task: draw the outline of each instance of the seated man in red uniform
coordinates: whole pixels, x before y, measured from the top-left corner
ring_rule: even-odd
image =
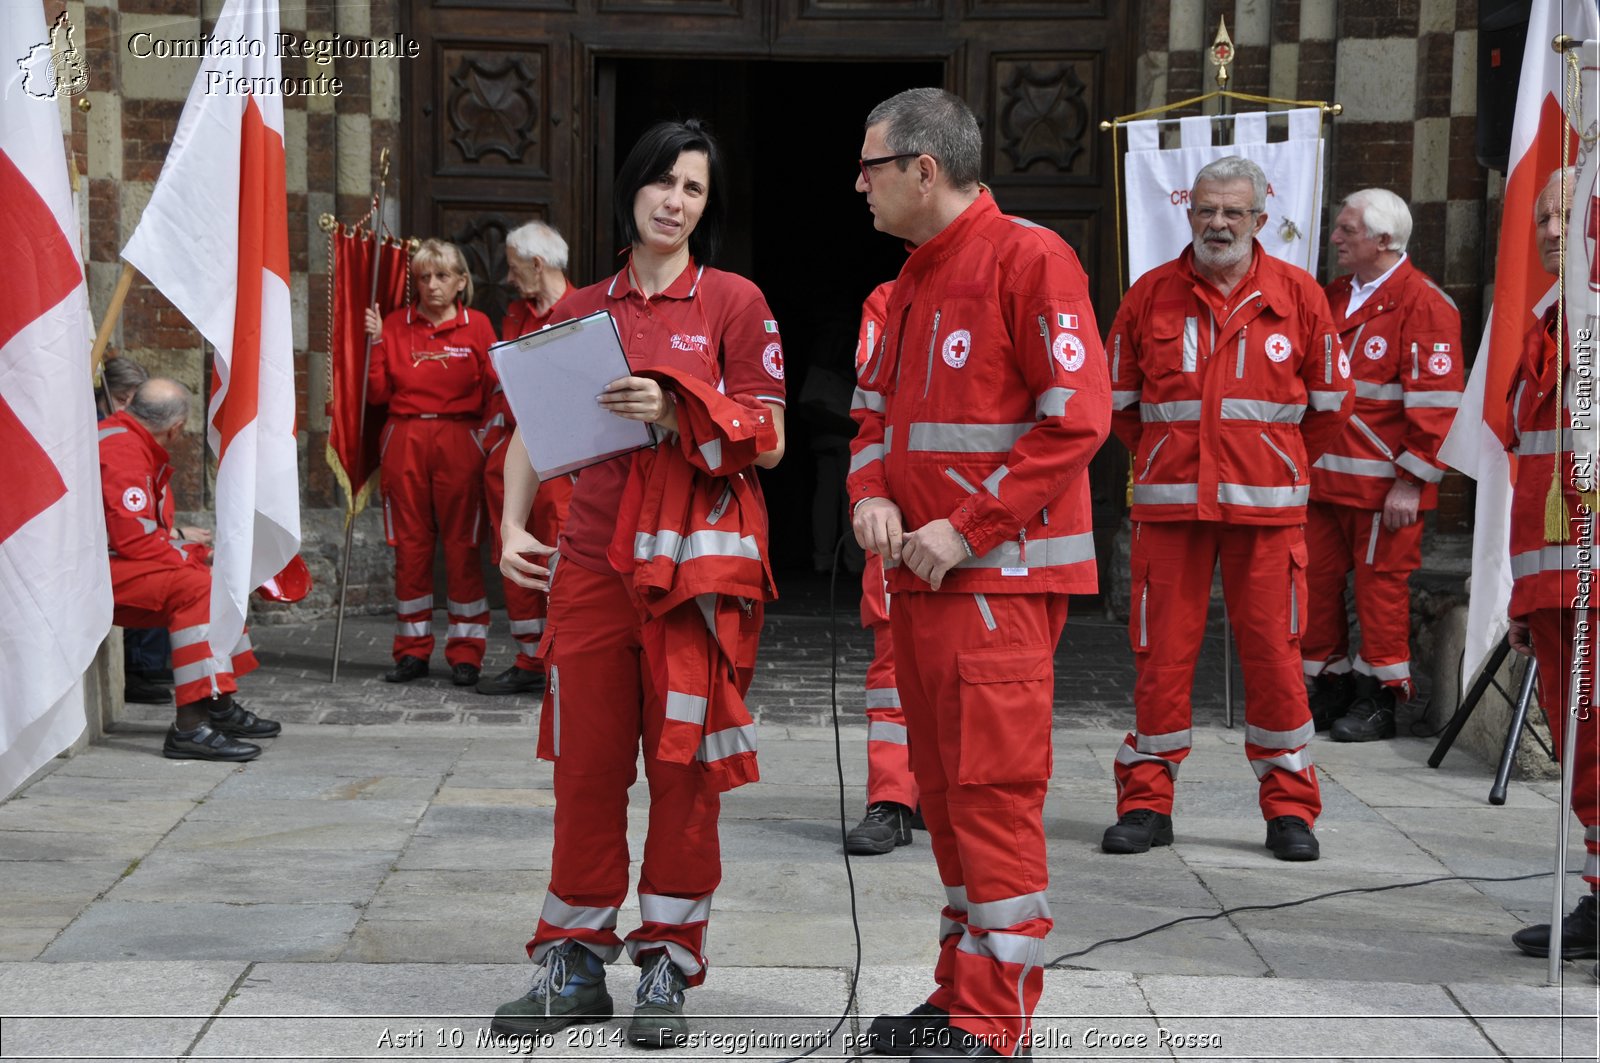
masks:
[[[246,632],[225,656],[210,645],[208,632],[212,578],[206,546],[173,537],[174,502],[167,489],[172,474],[167,448],[182,435],[189,411],[190,394],[182,384],[166,378],[152,378],[138,388],[127,407],[103,421],[99,435],[101,475],[109,545],[115,624],[128,627],[166,627],[170,631],[177,714],[162,751],[167,758],[246,762],[260,755],[262,748],[247,739],[271,738],[281,731],[279,723],[260,718],[233,699],[235,677],[258,667]]]

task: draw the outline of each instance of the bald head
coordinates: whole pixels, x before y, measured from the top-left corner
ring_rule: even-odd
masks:
[[[1569,165],[1551,173],[1535,204],[1535,220],[1538,248],[1543,268],[1551,274],[1557,274],[1560,266],[1562,238],[1567,228],[1570,206],[1577,175],[1577,168]]]
[[[157,435],[181,427],[187,420],[192,395],[183,384],[170,378],[154,377],[139,386],[127,407],[127,412],[153,434]]]

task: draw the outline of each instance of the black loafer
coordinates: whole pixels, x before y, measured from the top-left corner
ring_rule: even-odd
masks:
[[[880,1054],[909,1055],[921,1048],[932,1044],[942,1036],[948,1037],[949,1013],[924,1002],[905,1015],[879,1015],[870,1024],[865,1037],[867,1049]]]
[[[1593,959],[1600,955],[1600,918],[1597,914],[1596,895],[1591,893],[1581,898],[1571,913],[1563,917],[1560,937],[1562,959]],[[1512,935],[1512,943],[1528,956],[1545,957],[1549,956],[1550,924],[1541,924],[1523,928]]]
[[[216,761],[241,762],[253,760],[262,753],[261,747],[251,743],[238,740],[203,724],[192,731],[179,731],[174,724],[167,733],[163,748],[163,756],[169,759],[190,759]]]
[[[1101,850],[1108,853],[1131,854],[1147,852],[1152,846],[1163,846],[1172,844],[1174,837],[1172,817],[1152,810],[1140,808],[1131,810],[1120,816],[1118,822],[1104,831]]]
[[[1294,816],[1280,816],[1268,821],[1265,844],[1277,859],[1288,861],[1316,861],[1320,855],[1320,846],[1310,827],[1304,819]]]
[[[209,711],[211,728],[231,737],[253,739],[277,737],[282,731],[281,723],[259,717],[234,699],[227,709],[221,712]]]
[[[124,702],[143,704],[171,704],[173,700],[173,688],[156,683],[136,673],[130,672],[125,674]]]
[[[458,687],[475,686],[480,680],[480,667],[465,663],[459,663],[452,666],[451,677],[451,682]]]
[[[408,655],[398,659],[394,667],[383,675],[384,682],[395,683],[406,683],[429,675],[429,664],[426,659]]]
[[[526,669],[513,665],[502,672],[492,677],[480,678],[475,685],[477,693],[485,695],[541,694],[545,686],[545,679],[542,671]]]

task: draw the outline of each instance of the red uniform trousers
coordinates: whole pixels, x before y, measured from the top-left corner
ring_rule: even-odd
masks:
[[[1042,811],[1052,764],[1053,653],[1068,612],[1066,594],[896,593],[890,622],[914,773],[946,900],[940,927],[940,956],[933,973],[938,986],[928,1002],[950,1012],[954,1026],[981,1036],[1002,1055],[1011,1055],[1027,1031],[1043,985],[1041,946],[1053,925],[1047,900],[1048,874]]]
[[[517,645],[516,668],[531,671],[542,670],[542,665],[535,659],[546,624],[548,594],[519,586],[502,576],[503,590],[510,632]],[[528,529],[540,542],[551,545],[556,544],[570,504],[572,489],[571,477],[562,476],[541,483],[533,501]],[[500,531],[504,501],[504,468],[507,449],[503,442],[486,456],[484,470],[484,487],[489,516],[494,557],[498,559],[502,550]]]
[[[865,708],[868,721],[867,740],[868,769],[867,782],[867,801],[869,805],[880,802],[895,802],[914,809],[918,802],[917,785],[911,769],[908,748],[908,735],[897,682],[892,637],[889,623],[886,619],[870,626],[874,642],[874,655],[868,666],[865,687]]]
[[[1306,548],[1301,527],[1228,524],[1208,521],[1145,522],[1134,523],[1130,633],[1137,669],[1135,692],[1136,729],[1118,750],[1114,771],[1118,792],[1117,815],[1141,808],[1171,815],[1177,770],[1191,749],[1193,675],[1202,642],[1214,570],[1220,554],[1224,595],[1239,654],[1245,690],[1245,752],[1259,780],[1259,803],[1265,819],[1297,815],[1313,826],[1321,809],[1320,792],[1307,744],[1314,735],[1301,668],[1300,636],[1306,613]]]
[[[1538,609],[1527,616],[1538,665],[1539,700],[1544,707],[1558,755],[1562,752],[1574,671],[1578,673],[1577,703],[1580,707],[1571,808],[1585,830],[1586,860],[1582,874],[1592,890],[1600,890],[1600,726],[1596,720],[1595,659],[1600,612],[1594,610]],[[1585,624],[1587,650],[1583,659],[1575,663],[1572,650],[1574,628],[1580,617]]]
[[[208,636],[212,579],[210,570],[193,564],[169,564],[111,557],[110,564],[114,601],[113,622],[119,626],[138,628],[167,627],[170,632],[176,704],[184,705],[236,691],[235,677],[255,670],[259,664],[253,653],[247,628],[226,658],[214,652]]]
[[[1313,501],[1308,504],[1305,534],[1309,563],[1307,571],[1308,619],[1301,641],[1304,677],[1354,672],[1376,678],[1383,686],[1394,688],[1398,703],[1409,700],[1415,691],[1410,672],[1410,610],[1409,575],[1420,566],[1421,519],[1395,532],[1383,527],[1381,511]],[[1354,600],[1361,633],[1361,650],[1352,663],[1349,650],[1349,625],[1344,596],[1346,578],[1354,570]]]
[[[595,572],[569,560],[559,564],[551,588],[550,638],[543,655],[551,671],[544,707],[553,748],[555,805],[551,878],[537,930],[527,949],[534,962],[562,940],[576,940],[609,963],[625,945],[616,934],[617,913],[629,886],[628,789],[635,780],[640,743],[652,750],[665,718],[664,692],[655,690],[642,649],[639,616],[620,575]],[[644,767],[651,795],[638,891],[642,924],[624,942],[635,963],[644,952],[664,949],[692,987],[705,979],[704,939],[713,893],[720,881],[719,794],[701,765],[666,763],[646,754]]]
[[[449,664],[481,665],[485,651],[489,612],[482,579],[479,539],[483,514],[483,453],[473,433],[473,417],[430,417],[391,415],[382,441],[381,470],[386,535],[395,552],[396,628],[392,656],[430,657],[435,641],[432,631],[435,542],[442,537],[446,570],[448,626],[445,655]]]

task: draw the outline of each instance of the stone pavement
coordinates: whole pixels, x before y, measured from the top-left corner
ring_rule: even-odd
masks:
[[[340,685],[325,682],[331,624],[257,628],[265,669],[244,682],[255,707],[294,722],[257,762],[241,766],[165,761],[158,755],[166,711],[144,706],[104,742],[67,761],[0,806],[0,1059],[503,1059],[508,1047],[486,1042],[488,1012],[525,988],[530,970],[522,951],[543,899],[552,827],[551,768],[533,758],[531,705],[456,689],[439,676],[400,689],[380,683],[389,621],[360,617],[347,624]],[[1044,954],[1067,958],[1046,974],[1035,1057],[1077,1059],[1596,1059],[1596,986],[1588,962],[1563,965],[1564,989],[1545,986],[1545,962],[1516,954],[1507,935],[1548,915],[1550,880],[1445,882],[1334,897],[1276,910],[1238,911],[1338,891],[1455,876],[1510,878],[1549,870],[1555,822],[1554,783],[1514,783],[1504,807],[1486,804],[1490,769],[1460,751],[1428,770],[1429,741],[1407,737],[1366,747],[1315,743],[1325,799],[1320,863],[1283,865],[1267,853],[1240,730],[1223,728],[1215,668],[1202,675],[1194,752],[1182,768],[1175,845],[1136,857],[1101,854],[1097,838],[1113,816],[1112,759],[1126,724],[1131,663],[1121,627],[1085,614],[1071,622],[1059,659],[1055,773],[1046,810],[1055,927]],[[925,836],[888,856],[843,860],[839,768],[846,823],[860,816],[865,760],[858,694],[867,645],[852,623],[842,630],[840,758],[828,720],[829,632],[810,602],[775,614],[754,699],[761,710],[762,780],[723,799],[724,881],[713,906],[708,983],[690,994],[693,1044],[668,1058],[781,1059],[823,1043],[815,1058],[840,1058],[876,1012],[908,1009],[928,993],[940,894]],[[533,1055],[641,1058],[621,1039],[623,1019],[559,1033]],[[631,1005],[631,968],[612,966],[610,988],[624,1019]],[[847,1005],[856,956],[850,892],[861,927],[857,1000]],[[636,846],[644,828],[642,783],[630,814]],[[1580,832],[1574,831],[1567,866],[1582,864]],[[1190,919],[1119,944],[1095,944]]]

